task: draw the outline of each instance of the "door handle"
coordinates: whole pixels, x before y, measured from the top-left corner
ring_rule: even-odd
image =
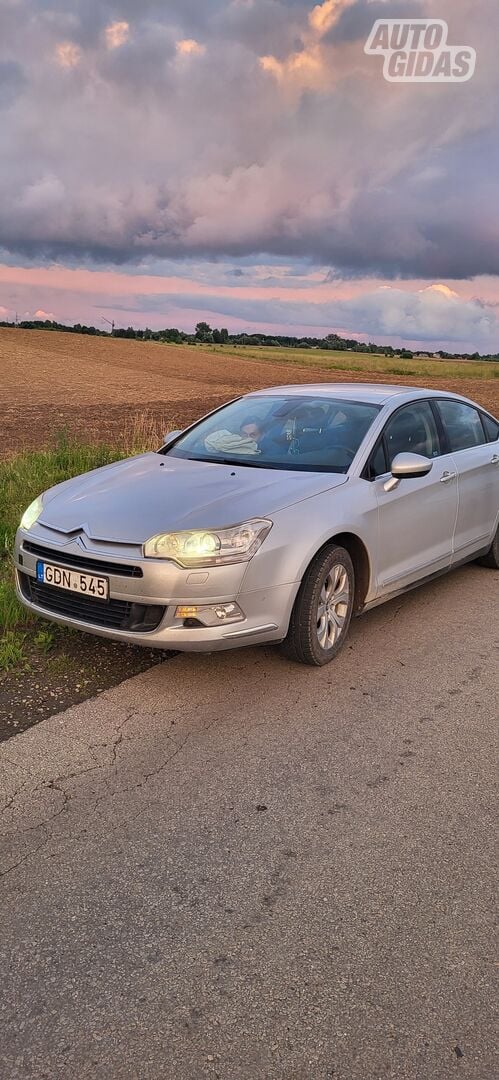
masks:
[[[497,465],[498,463],[499,465],[499,455],[495,453],[491,459],[491,464]]]
[[[442,483],[448,483],[455,479],[457,474],[446,471],[442,475],[440,479],[441,484]]]

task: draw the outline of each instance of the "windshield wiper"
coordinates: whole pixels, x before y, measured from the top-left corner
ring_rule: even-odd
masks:
[[[244,459],[245,460],[237,460],[229,458],[194,458],[190,457],[183,460],[199,461],[207,463],[228,465],[234,467],[239,466],[258,468],[275,469],[281,469],[282,466],[275,464]]]

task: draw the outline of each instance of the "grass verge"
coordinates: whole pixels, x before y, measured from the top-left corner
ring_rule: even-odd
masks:
[[[90,445],[69,441],[64,434],[59,435],[53,448],[23,452],[0,463],[0,672],[15,669],[21,670],[28,661],[25,645],[28,634],[31,651],[33,647],[40,654],[48,654],[61,637],[71,632],[39,620],[20,604],[15,593],[12,551],[16,531],[23,511],[40,493],[69,478],[143,451],[157,448],[163,442],[163,433],[146,413],[132,420],[124,434],[120,446]]]

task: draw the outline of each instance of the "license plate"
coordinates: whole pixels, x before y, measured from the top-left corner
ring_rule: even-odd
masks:
[[[84,573],[38,560],[36,566],[36,575],[38,582],[75,593],[86,595],[93,599],[107,600],[109,596],[109,582],[107,578]]]

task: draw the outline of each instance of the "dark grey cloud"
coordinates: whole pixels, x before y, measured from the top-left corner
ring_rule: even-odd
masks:
[[[101,50],[96,60],[96,72],[107,87],[116,89],[122,96],[123,105],[137,105],[140,100],[141,107],[147,109],[149,101],[156,110],[160,108],[166,96],[172,89],[171,61],[175,55],[175,40],[169,28],[151,26],[146,24],[135,30],[134,39],[126,42],[119,48],[108,50]],[[150,79],[152,70],[155,78]]]
[[[16,101],[27,85],[27,80],[20,64],[15,61],[0,61],[0,109],[7,109]]]
[[[325,36],[325,41],[332,44],[348,43],[360,40],[364,43],[376,19],[397,19],[420,18],[425,16],[428,5],[424,0],[356,0],[356,2],[345,8],[337,22],[328,32]]]
[[[313,0],[142,0],[6,0],[0,11],[0,94],[3,105],[0,151],[5,167],[0,174],[0,244],[15,258],[91,261],[124,266],[151,258],[241,259],[262,253],[294,260],[306,257],[350,275],[457,277],[499,273],[499,239],[496,228],[499,96],[494,31],[499,25],[497,0],[456,5],[450,0],[421,0],[403,3],[360,0],[346,7],[320,44],[307,23]],[[363,55],[363,43],[375,18],[422,13],[449,20],[451,40],[475,45],[478,51],[477,74],[468,84],[445,86],[394,86],[383,81],[381,60]],[[105,28],[122,21],[129,22],[129,34],[120,47],[109,48]],[[317,74],[308,81],[299,63],[308,49]],[[179,41],[193,38],[192,54],[179,52]],[[264,70],[261,57],[273,54],[276,70]]]
[[[22,0],[25,9],[42,14],[51,13],[70,15],[82,22],[102,22],[106,25],[117,20],[154,19],[161,23],[183,23],[198,26],[206,26],[218,11],[226,6],[225,0],[159,0],[123,0]]]
[[[258,0],[258,3],[236,3],[220,5],[214,24],[216,31],[229,45],[233,41],[244,42],[245,46],[259,55],[271,54],[282,60],[292,49],[299,49],[301,44],[300,31],[304,24],[304,16],[313,6],[304,0],[298,0],[294,3],[283,0]]]

